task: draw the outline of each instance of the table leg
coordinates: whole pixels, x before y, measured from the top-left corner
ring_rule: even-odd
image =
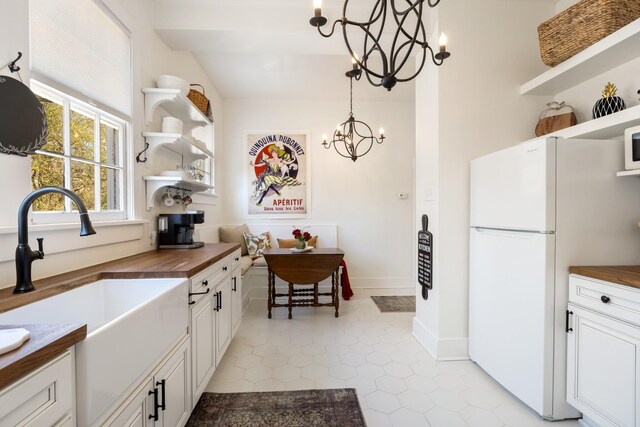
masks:
[[[334,294],[335,312],[335,318],[339,317],[339,284],[338,280],[339,274],[338,275],[339,270],[338,269],[333,273],[332,274],[332,280],[333,284],[332,287]]]
[[[290,282],[289,285],[288,307],[288,319],[292,319],[293,296],[293,283]]]
[[[272,288],[274,287],[273,280],[273,274],[270,268],[268,271],[268,299],[267,297],[268,303],[268,319],[272,319]]]
[[[318,294],[319,292],[318,288],[319,284],[317,283],[318,282],[314,283],[314,304],[318,304],[319,302],[319,298]]]

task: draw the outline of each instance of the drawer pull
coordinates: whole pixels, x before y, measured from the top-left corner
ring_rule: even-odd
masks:
[[[228,269],[228,267],[227,266],[223,266],[222,270],[226,272]]]
[[[235,257],[234,259],[235,261],[239,261],[240,258],[239,257]]]
[[[605,295],[602,295],[604,296],[600,296],[602,297],[600,298],[603,303],[605,303],[605,304],[610,302],[611,301],[609,297]]]
[[[570,316],[574,314],[573,313],[572,311],[566,310],[566,320],[565,318],[566,324],[565,329],[566,333],[572,332],[574,330],[569,325]]]
[[[154,397],[154,413],[149,415],[147,419],[151,419],[158,422],[159,418],[159,408],[160,408],[158,396],[158,389],[157,387],[152,390],[148,392],[148,395],[153,395]]]
[[[202,285],[206,287],[207,285],[208,287],[208,280],[203,280],[202,283]]]
[[[189,293],[188,296],[191,297],[195,295],[205,295],[209,293],[211,289],[210,288],[206,288],[208,289],[204,292]],[[189,301],[189,305],[194,305],[195,303],[195,301],[191,301],[190,303]]]

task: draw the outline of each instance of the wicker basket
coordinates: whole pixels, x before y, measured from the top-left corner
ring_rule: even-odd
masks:
[[[209,99],[205,96],[205,92],[203,86],[198,84],[192,84],[189,86],[195,86],[200,88],[203,92],[193,89],[191,89],[188,94],[189,99],[203,114],[208,115],[209,109]]]
[[[542,60],[546,65],[555,66],[561,63],[624,26],[640,17],[640,0],[582,0],[539,26],[538,30]]]

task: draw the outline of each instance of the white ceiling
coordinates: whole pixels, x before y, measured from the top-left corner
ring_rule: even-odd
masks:
[[[224,98],[299,99],[314,99],[321,100],[344,99],[348,97],[348,80],[343,73],[352,67],[339,26],[332,38],[321,37],[308,21],[313,15],[313,0],[154,0],[154,25],[158,34],[169,47],[175,50],[192,51]],[[354,84],[354,98],[366,100],[414,101],[414,82],[400,83],[390,92],[380,87],[373,87],[364,79]],[[341,16],[344,0],[323,0],[323,14],[331,21]],[[371,0],[350,0],[350,9],[358,18],[370,12]],[[405,65],[409,71],[415,67],[412,63]]]

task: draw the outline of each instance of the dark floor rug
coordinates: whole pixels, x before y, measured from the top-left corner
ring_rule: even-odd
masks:
[[[366,426],[355,389],[330,389],[328,390],[309,390],[273,392],[227,393],[203,393],[190,418],[185,426],[189,427],[224,426],[237,427],[295,427],[324,426],[357,427]]]
[[[377,306],[381,312],[415,312],[416,304],[415,296],[371,296],[372,299]]]

